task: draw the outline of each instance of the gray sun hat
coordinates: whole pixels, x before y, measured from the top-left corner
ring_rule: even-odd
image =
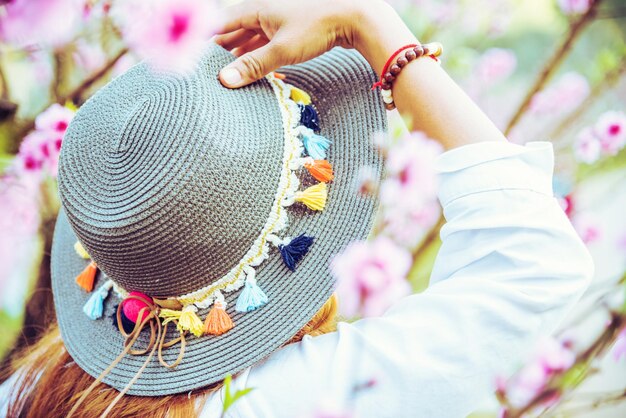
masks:
[[[222,87],[217,76],[220,69],[235,59],[228,51],[211,44],[196,71],[185,76],[153,72],[145,63],[138,64],[102,88],[81,107],[66,132],[59,161],[59,189],[62,205],[55,229],[52,251],[52,285],[56,314],[65,346],[77,365],[97,378],[123,350],[125,339],[112,319],[124,297],[132,291],[175,302],[202,322],[216,306],[224,308],[235,327],[220,335],[187,336],[184,357],[175,368],[166,368],[154,357],[127,393],[135,395],[158,396],[186,392],[215,383],[260,361],[289,341],[325,303],[335,288],[328,261],[351,241],[368,237],[378,202],[355,192],[359,167],[370,166],[380,175],[383,164],[373,144],[373,135],[386,129],[386,114],[379,96],[369,88],[377,77],[366,61],[354,51],[337,48],[309,62],[283,68],[284,81],[271,76],[244,88],[233,90]],[[334,171],[334,178],[327,186],[327,200],[324,210],[312,210],[321,199],[319,184],[305,168],[307,155],[326,156]],[[117,390],[123,390],[146,360],[146,355],[126,355],[102,380]],[[76,279],[90,265],[98,265],[92,292],[79,287]],[[285,252],[294,236],[312,237],[302,254]],[[181,347],[163,348],[163,360],[174,363]],[[312,106],[296,99],[290,85],[310,94]],[[150,343],[150,329],[142,330],[135,346],[142,349]],[[332,141],[331,145],[313,142],[312,131]],[[168,328],[167,341],[181,336],[175,325]],[[305,121],[303,116],[313,105],[318,114]],[[301,191],[313,186],[312,205]],[[81,245],[93,262],[79,256]]]

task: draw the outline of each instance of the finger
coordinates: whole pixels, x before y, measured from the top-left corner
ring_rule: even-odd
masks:
[[[214,41],[225,49],[230,50],[241,46],[257,35],[257,32],[251,30],[243,29],[238,29],[236,31],[221,35],[214,36]]]
[[[259,48],[267,44],[269,40],[263,36],[257,35],[244,44],[234,49],[232,52],[237,58],[243,55]]]
[[[270,42],[241,56],[221,70],[219,77],[221,81],[226,87],[233,88],[242,87],[262,78],[270,72],[285,65],[289,65],[288,55],[285,51],[285,47],[275,39]]]
[[[226,8],[221,11],[221,21],[215,31],[216,34],[223,34],[235,31],[239,29],[245,29],[252,30],[260,28],[260,23],[258,20],[258,12],[257,7],[254,2],[245,1],[245,2],[232,6]]]

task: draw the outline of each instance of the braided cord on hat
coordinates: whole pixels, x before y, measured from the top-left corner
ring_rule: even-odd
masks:
[[[171,298],[177,300],[184,305],[194,304],[202,309],[211,305],[216,296],[216,291],[223,291],[228,292],[239,289],[244,283],[247,267],[253,267],[257,266],[268,257],[270,235],[282,230],[287,226],[288,220],[286,211],[282,201],[293,198],[299,186],[299,178],[294,174],[293,162],[301,157],[303,152],[302,143],[295,129],[298,125],[300,111],[296,103],[290,100],[290,86],[270,75],[268,78],[278,99],[282,113],[285,140],[284,157],[282,165],[278,190],[265,226],[251,248],[238,264],[227,275],[208,286],[191,293],[179,297]]]

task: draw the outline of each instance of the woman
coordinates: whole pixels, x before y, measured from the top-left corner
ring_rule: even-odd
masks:
[[[553,330],[588,285],[593,269],[592,260],[551,194],[552,150],[548,142],[513,146],[436,63],[437,47],[425,51],[391,8],[382,1],[322,0],[315,3],[270,0],[243,3],[230,9],[216,43],[238,56],[236,60],[214,49],[203,64],[209,76],[188,82],[156,80],[139,68],[108,86],[82,107],[64,141],[59,178],[64,212],[59,216],[53,253],[53,288],[60,331],[55,326],[35,348],[18,360],[7,412],[8,416],[192,416],[220,417],[224,396],[221,382],[226,373],[235,374],[234,388],[255,388],[229,408],[228,417],[295,417],[311,412],[330,399],[353,410],[357,417],[463,417],[492,395],[494,373],[514,367],[534,339]],[[334,325],[336,307],[327,259],[350,240],[367,236],[376,203],[360,201],[340,187],[349,181],[350,161],[380,165],[367,138],[384,125],[381,99],[368,91],[367,76],[355,54],[336,50],[308,64],[286,68],[284,83],[277,75],[258,81],[280,67],[313,59],[336,46],[356,49],[377,73],[395,62],[392,77],[385,75],[383,99],[388,108],[395,106],[419,129],[449,150],[436,161],[441,179],[439,196],[447,219],[429,290],[400,300],[381,317]],[[245,280],[221,291],[190,281],[189,271],[205,271],[201,260],[211,259],[210,268],[230,273],[231,262],[219,265],[241,241],[250,243],[259,231],[246,234],[226,226],[234,214],[249,213],[252,220],[264,199],[295,210],[289,215],[292,240],[269,233],[278,249],[256,261],[241,265]],[[275,157],[269,143],[244,137],[258,131],[279,132],[282,127],[300,134],[308,155],[328,158],[336,172],[312,173],[319,182],[307,193],[287,185],[287,199],[273,200],[273,192],[289,175],[272,184],[268,193],[256,194],[267,182],[263,175],[281,165],[275,161],[257,171],[256,166]],[[209,216],[214,229],[196,241],[196,232],[208,222],[186,220],[200,209]],[[214,93],[220,108],[193,105],[196,90]],[[230,143],[214,142],[205,148],[201,138],[217,135],[215,129],[232,129],[218,136],[234,138]],[[173,151],[150,148],[160,135],[179,148]],[[154,153],[172,165],[154,171],[147,162]],[[223,85],[233,90],[217,90],[210,73],[216,67]],[[242,114],[253,121],[249,129],[229,122]],[[94,261],[77,261],[70,244],[78,238],[77,250]],[[83,289],[92,290],[99,269],[95,294],[72,288],[75,273]],[[279,101],[288,101],[277,118],[272,89]],[[211,191],[210,200],[192,192],[194,188]],[[304,128],[288,121],[296,110]],[[189,176],[186,171],[181,161],[197,167]],[[320,117],[310,109],[307,87]],[[101,318],[112,314],[115,328]],[[149,172],[152,187],[141,187]],[[123,162],[141,155],[142,162]],[[146,146],[146,129],[153,143]]]

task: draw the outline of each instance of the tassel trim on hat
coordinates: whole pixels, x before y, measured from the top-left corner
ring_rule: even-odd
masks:
[[[257,284],[255,276],[256,272],[253,268],[249,267],[245,270],[247,275],[244,287],[241,292],[236,302],[235,310],[239,312],[249,312],[257,309],[265,305],[268,301],[268,297]]]
[[[159,313],[160,317],[165,319],[162,325],[175,320],[177,321],[177,328],[181,333],[187,331],[198,337],[202,336],[204,332],[204,325],[197,314],[198,309],[193,305],[187,305],[181,310],[161,309]]]
[[[296,87],[292,87],[291,90],[290,99],[299,104],[306,105],[310,105],[311,103],[311,97],[307,93],[300,89]]]
[[[310,129],[317,132],[321,129],[319,124],[319,120],[317,112],[314,107],[310,104],[306,105],[298,104],[301,114],[300,120],[300,124],[305,126]]]
[[[97,291],[93,293],[83,307],[83,312],[92,320],[100,319],[103,315],[104,306],[104,300],[108,297],[110,290],[113,286],[113,282],[111,280],[107,280]]]
[[[85,259],[89,259],[91,258],[83,246],[80,242],[81,241],[76,241],[76,243],[74,245],[74,249],[77,254],[82,258]]]
[[[321,160],[326,159],[327,155],[327,151],[332,143],[330,140],[323,136],[315,133],[310,129],[299,129],[303,144],[307,154],[311,157],[316,160]]]
[[[300,202],[309,208],[309,209],[319,211],[324,210],[327,200],[328,189],[326,183],[318,183],[317,185],[311,186],[304,190],[298,191],[292,196],[283,200],[283,206],[289,206],[296,202]]]
[[[279,244],[278,248],[284,263],[290,270],[295,271],[296,265],[306,254],[309,250],[314,241],[314,238],[301,234],[285,244]]]
[[[306,158],[303,165],[314,178],[319,181],[324,183],[332,181],[334,177],[333,169],[331,164],[326,160],[316,160],[312,158]]]
[[[216,299],[212,308],[205,319],[204,324],[204,330],[205,334],[214,335],[221,335],[233,328],[234,324],[232,320],[226,311],[226,303],[220,291]]]
[[[302,203],[312,210],[320,211],[324,209],[326,204],[327,198],[327,183],[318,183],[317,185],[311,186],[304,190],[296,192],[293,199],[296,202]]]
[[[255,276],[255,267],[260,265],[269,255],[269,243],[274,242],[277,246],[283,261],[290,270],[295,270],[296,266],[308,252],[314,239],[303,234],[291,239],[279,239],[276,235],[288,225],[288,215],[284,207],[298,202],[313,210],[324,210],[328,195],[327,183],[334,178],[333,167],[325,158],[332,141],[315,132],[320,129],[317,112],[311,104],[311,98],[306,92],[288,85],[270,76],[270,81],[280,103],[285,139],[282,169],[274,202],[265,225],[247,253],[242,258],[227,274],[210,285],[188,294],[157,302],[159,316],[163,325],[174,322],[182,335],[189,332],[198,337],[205,334],[220,336],[236,326],[226,309],[226,304],[222,292],[240,291],[234,306],[237,312],[252,312],[268,303],[269,298],[257,283]],[[103,305],[107,293],[98,291],[84,307],[85,313],[92,318],[102,317]],[[319,183],[298,192],[300,181],[296,173],[303,166]],[[204,309],[211,307],[203,322],[197,313],[199,308]],[[88,288],[88,280],[80,280]],[[303,159],[304,150],[309,155]],[[272,237],[280,243],[275,243]]]
[[[76,278],[76,283],[87,292],[91,292],[93,290],[95,279],[97,272],[97,268],[96,264],[92,260],[87,266]]]

